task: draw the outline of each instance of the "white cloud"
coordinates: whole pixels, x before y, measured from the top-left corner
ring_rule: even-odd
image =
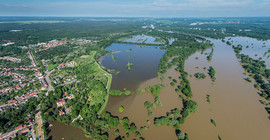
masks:
[[[15,4],[4,4],[4,6],[9,7],[15,7],[26,8],[27,6],[23,4],[19,5]]]
[[[145,1],[137,0],[135,1],[117,0],[117,2],[113,1],[105,1],[107,2],[101,1],[89,1],[79,2],[75,1],[47,2],[40,3],[36,2],[31,3],[27,3],[27,6],[22,4],[20,5],[6,5],[6,7],[28,7],[26,8],[29,12],[31,9],[36,13],[44,15],[55,15],[59,16],[63,15],[70,16],[163,16],[161,17],[168,16],[174,17],[181,16],[242,16],[250,16],[251,10],[253,15],[251,16],[270,16],[270,12],[268,12],[270,7],[269,1],[263,1],[260,3],[254,1],[256,0],[153,0]],[[22,9],[21,13],[25,12]]]

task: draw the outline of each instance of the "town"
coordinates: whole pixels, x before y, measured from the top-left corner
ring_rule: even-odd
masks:
[[[51,83],[60,84],[57,80],[59,78],[52,78],[51,77],[52,81],[50,81],[50,72],[46,71],[46,72],[41,71],[41,69],[33,53],[39,53],[37,52],[48,50],[48,49],[69,44],[72,45],[82,45],[92,43],[97,41],[86,40],[85,39],[69,40],[53,40],[46,43],[39,43],[32,45],[27,46],[23,46],[23,49],[31,48],[35,51],[29,51],[25,54],[30,61],[31,61],[31,65],[21,65],[17,67],[12,65],[9,67],[4,65],[0,65],[0,96],[7,97],[6,100],[2,100],[0,104],[0,113],[15,109],[27,103],[31,99],[38,98],[40,93],[44,93],[48,96],[49,91],[53,90]],[[29,140],[33,140],[37,139],[44,140],[45,138],[44,133],[42,128],[43,122],[40,111],[37,112],[34,119],[29,116],[25,118],[25,123],[21,124],[9,129],[4,133],[0,133],[0,139],[7,140],[13,139],[19,135],[27,136]],[[59,115],[68,115],[71,111],[71,107],[65,107],[66,101],[75,97],[71,94],[65,93],[62,98],[57,101],[56,104],[59,109]],[[2,56],[0,60],[9,61],[19,64],[22,63],[22,59],[12,56]],[[56,67],[58,70],[67,67],[73,67],[77,64],[73,61],[60,64]],[[60,82],[63,84],[69,84],[75,81],[76,76],[72,77]],[[15,42],[10,42],[1,45],[5,47],[16,44]],[[48,66],[45,60],[41,60],[43,66]],[[32,84],[38,85],[36,89],[32,89]],[[39,104],[35,110],[39,110],[39,106]]]

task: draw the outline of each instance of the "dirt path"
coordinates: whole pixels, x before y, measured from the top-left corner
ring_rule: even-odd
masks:
[[[42,118],[40,114],[42,113],[40,112],[38,112],[35,117],[36,123],[38,124],[37,128],[37,132],[35,133],[37,133],[37,137],[41,139],[38,140],[45,140],[44,133],[42,127],[43,122]]]

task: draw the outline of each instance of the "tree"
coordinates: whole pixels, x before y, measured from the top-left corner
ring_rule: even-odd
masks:
[[[124,110],[124,107],[122,106],[119,107],[119,111],[121,114]]]
[[[135,133],[137,130],[137,128],[135,124],[133,123],[131,123],[130,126],[130,131],[131,133]]]

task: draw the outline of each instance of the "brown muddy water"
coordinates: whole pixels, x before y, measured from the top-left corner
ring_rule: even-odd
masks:
[[[214,43],[214,53],[212,61],[208,62],[206,59],[206,55],[202,55],[198,52],[188,58],[185,64],[185,70],[191,74],[198,72],[203,72],[207,75],[207,70],[203,71],[203,67],[213,66],[215,68],[217,79],[212,86],[212,82],[209,76],[203,80],[197,80],[195,77],[189,78],[194,97],[193,100],[197,101],[199,105],[198,111],[193,114],[192,117],[188,118],[182,128],[183,131],[188,133],[193,140],[214,140],[218,139],[218,134],[222,139],[229,140],[270,140],[270,120],[268,119],[268,115],[262,104],[258,101],[262,99],[257,93],[258,91],[253,87],[253,83],[248,83],[243,79],[248,77],[242,74],[246,71],[244,71],[238,61],[232,49],[224,43],[218,40],[209,39]],[[206,95],[209,94],[211,102],[210,105],[206,100]],[[210,121],[211,118],[216,121],[216,128]],[[198,60],[194,59],[198,56]],[[199,66],[199,69],[194,68]]]
[[[153,117],[148,116],[146,107],[144,106],[144,102],[149,101],[153,103],[154,102],[154,98],[152,94],[148,92],[138,95],[135,93],[136,89],[142,89],[155,84],[162,83],[160,79],[157,77],[158,65],[161,58],[165,51],[164,50],[149,46],[139,47],[137,45],[127,44],[114,44],[106,49],[112,51],[122,51],[114,55],[116,62],[113,62],[111,56],[106,56],[103,58],[102,65],[120,72],[118,75],[114,75],[111,88],[116,89],[123,90],[123,88],[128,88],[126,89],[131,90],[132,94],[128,96],[123,95],[119,97],[120,96],[110,96],[106,111],[110,112],[121,119],[125,117],[129,117],[130,123],[133,122],[136,124],[138,130],[144,126],[149,126],[148,130],[141,133],[145,139],[176,139],[175,130],[171,127],[164,126],[160,127],[155,127],[153,123],[153,118],[165,115],[169,111],[175,108],[182,108],[182,103],[178,99],[178,94],[175,93],[174,88],[167,86],[162,89],[160,96],[161,101],[163,105],[162,107],[157,106],[152,109]],[[166,79],[163,84],[169,84],[168,76],[177,77],[178,73],[172,69],[165,75]],[[129,72],[126,68],[126,63],[127,65],[129,54],[131,57],[131,62],[134,64]],[[112,129],[109,133],[109,139],[114,139],[118,136],[112,135],[116,129]],[[122,126],[118,126],[121,136],[125,136]],[[120,106],[124,106],[125,111],[120,114],[118,110]],[[135,138],[135,134],[130,134],[129,140]],[[123,51],[131,49],[133,50],[131,52]],[[150,120],[150,125],[147,125],[147,120]]]
[[[55,121],[51,123],[53,125],[49,127],[51,130],[51,131],[48,136],[48,140],[92,140],[90,139],[85,137],[85,136],[84,132],[80,129],[74,127],[70,125],[66,125],[62,123],[56,122],[58,121]]]
[[[216,71],[217,80],[213,84],[209,76],[203,80],[198,80],[193,76],[189,78],[194,97],[192,99],[198,102],[199,106],[197,112],[193,113],[191,117],[186,120],[185,124],[180,126],[182,131],[188,133],[191,140],[217,140],[219,135],[222,139],[229,140],[268,140],[270,137],[270,121],[267,113],[263,105],[258,101],[261,99],[253,85],[253,83],[249,83],[244,80],[247,76],[243,75],[244,71],[236,58],[232,48],[218,40],[209,39],[214,43],[214,53],[212,61],[208,62],[205,55],[198,52],[189,57],[185,65],[185,70],[192,75],[197,72],[204,72],[207,76],[207,69],[210,65],[214,67]],[[154,117],[164,116],[166,113],[175,108],[182,108],[182,103],[178,98],[178,94],[173,90],[177,87],[170,86],[168,77],[171,76],[179,81],[177,77],[181,75],[172,68],[165,75],[165,80],[163,83],[157,76],[157,68],[159,61],[165,50],[148,47],[142,47],[130,44],[113,44],[113,46],[107,48],[112,51],[122,51],[114,55],[116,62],[114,63],[110,55],[103,57],[102,65],[120,72],[120,74],[113,76],[112,89],[117,89],[121,90],[125,87],[133,93],[128,96],[110,96],[106,110],[117,116],[121,119],[124,117],[128,117],[130,121],[135,123],[138,130],[143,126],[148,126],[150,128],[141,133],[144,138],[148,140],[176,140],[177,138],[173,127],[162,126],[156,127],[153,123]],[[136,89],[141,89],[161,82],[167,86],[162,89],[160,96],[162,107],[156,106],[156,108],[152,108],[153,117],[148,117],[147,110],[144,106],[145,101],[154,102],[154,97],[148,92],[138,95],[135,93]],[[86,139],[83,132],[79,129],[54,122],[51,131],[52,139]],[[131,62],[134,64],[129,72],[126,68],[126,65],[129,59],[131,55]],[[115,139],[117,136],[113,134],[116,129],[112,129],[109,133],[109,139]],[[123,105],[125,109],[124,113],[119,113],[118,108]],[[125,137],[125,133],[119,124],[120,135]],[[206,94],[209,94],[211,102],[210,105],[206,100]],[[210,119],[215,120],[216,126],[210,123]],[[129,140],[135,138],[134,134],[130,134]],[[147,120],[150,120],[150,125],[147,125]],[[207,68],[206,70],[203,70],[203,66]],[[131,52],[126,51],[131,48]],[[209,48],[206,52],[210,52]],[[198,60],[194,59],[198,56]]]

